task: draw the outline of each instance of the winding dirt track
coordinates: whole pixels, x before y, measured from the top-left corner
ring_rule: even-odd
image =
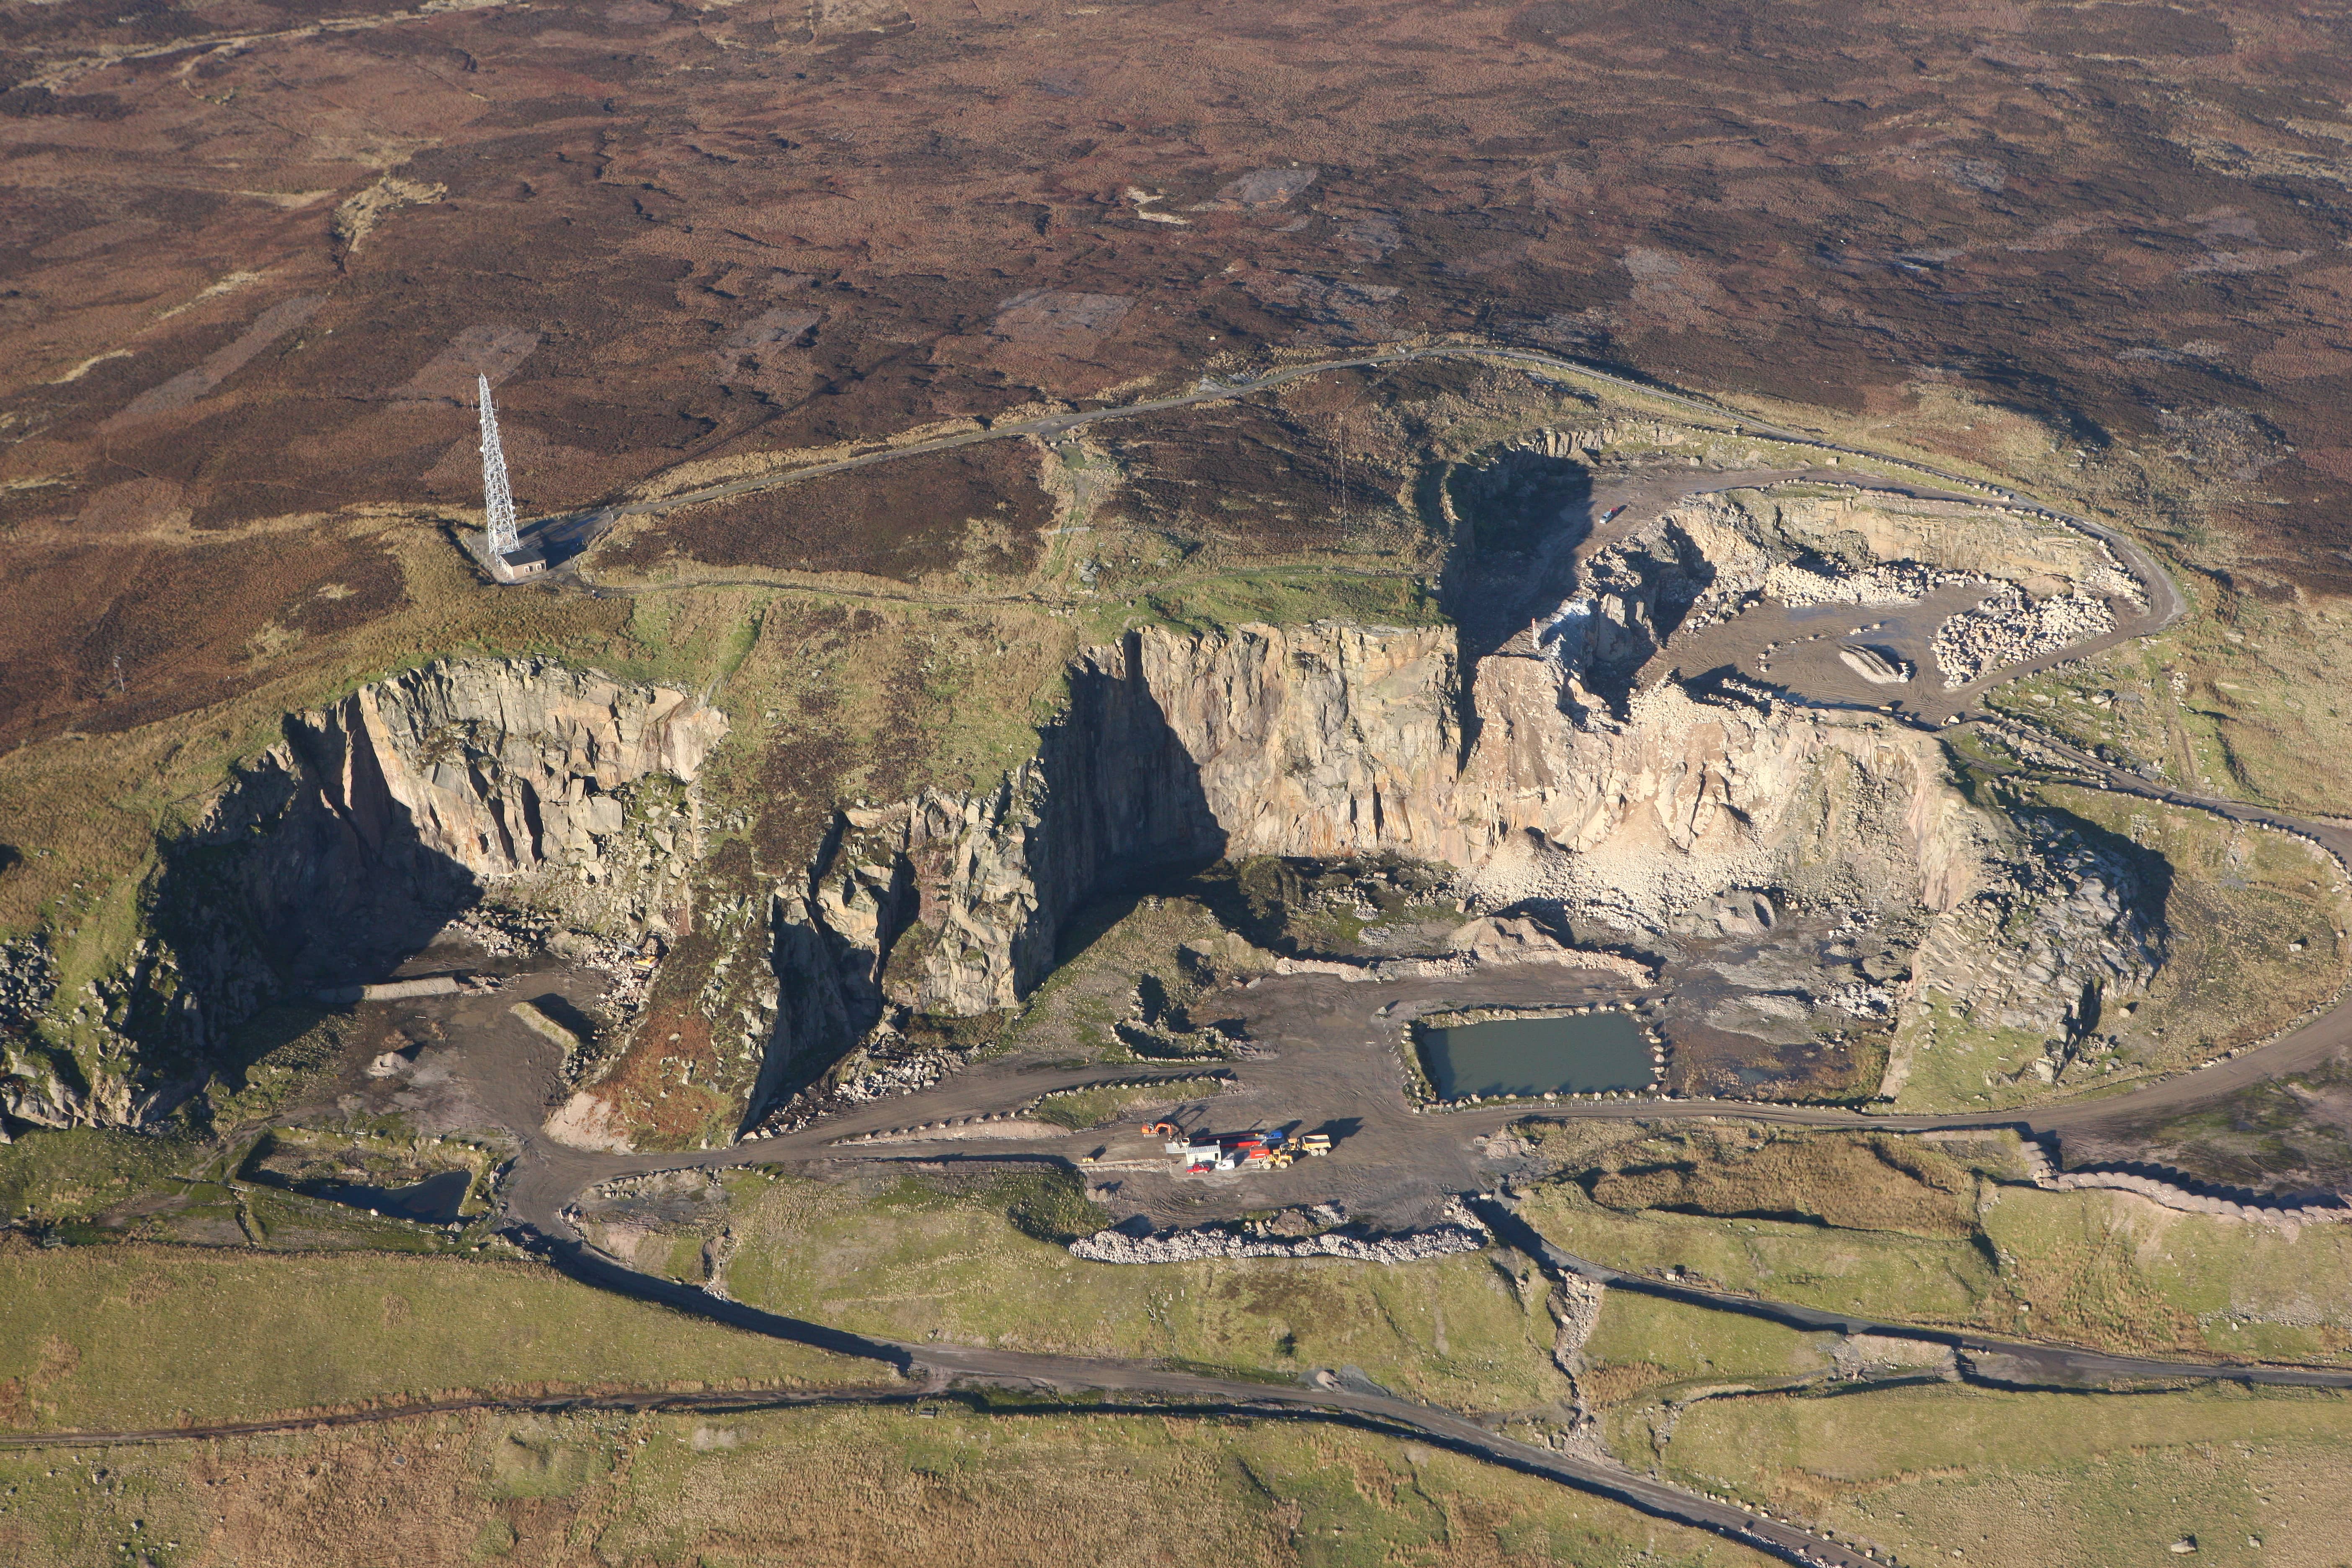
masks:
[[[1901,480],[1871,474],[1879,488],[1907,494],[2009,504],[2052,518],[2092,534],[2108,544],[2150,591],[2150,617],[2125,636],[2145,635],[2175,623],[2187,606],[2168,577],[2131,538],[2085,517],[2049,507],[2000,486],[1909,458],[1896,458],[1830,441],[1815,433],[1765,422],[1724,405],[1661,387],[1576,360],[1528,349],[1480,342],[1450,342],[1289,365],[1227,382],[1203,377],[1190,393],[1013,422],[982,423],[973,429],[922,441],[878,447],[841,458],[804,464],[639,500],[572,510],[530,521],[522,527],[525,537],[560,540],[583,546],[625,518],[650,516],[859,468],[1003,439],[1059,437],[1089,426],[1253,395],[1299,380],[1346,370],[1380,370],[1419,362],[1451,360],[1486,361],[1512,365],[1539,375],[1567,376],[1599,383],[1726,426],[1735,434],[1800,445],[1840,459],[1848,457],[1942,481],[1954,489],[1944,493],[1915,489]],[[1807,474],[1825,480],[1853,482],[1866,476],[1825,468]],[[2076,647],[2068,658],[2108,645],[2104,640]]]

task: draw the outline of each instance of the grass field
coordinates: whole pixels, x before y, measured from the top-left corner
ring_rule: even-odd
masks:
[[[1728,1386],[1769,1385],[1819,1373],[1830,1366],[1827,1349],[1836,1336],[1806,1334],[1760,1319],[1692,1306],[1620,1289],[1607,1292],[1598,1323],[1581,1349],[1585,1369],[1578,1374],[1578,1386],[1589,1406],[1620,1405],[1629,1400],[1689,1397]]]
[[[1565,1249],[1632,1272],[1680,1268],[1693,1281],[1786,1301],[1927,1326],[1967,1328],[2107,1350],[2328,1362],[2352,1352],[2352,1311],[2339,1283],[2352,1274],[2352,1237],[2338,1226],[2305,1226],[2294,1237],[2243,1221],[2165,1210],[2135,1195],[2097,1190],[2054,1192],[1973,1175],[1967,1231],[1938,1235],[1895,1211],[1862,1228],[1756,1215],[1718,1215],[1604,1208],[1570,1181],[1537,1189],[1523,1212],[1549,1239]],[[1989,1148],[1973,1163],[1998,1171],[2000,1151]],[[1875,1194],[1874,1207],[1888,1208],[1899,1192]]]
[[[2347,1560],[2340,1525],[2352,1498],[2352,1402],[2338,1394],[2213,1391],[2099,1398],[1933,1386],[1822,1397],[1775,1395],[1706,1402],[1685,1408],[1659,1458],[1672,1478],[1823,1520],[1910,1563],[1936,1559],[2061,1568],[2166,1562],[2192,1542],[2195,1562],[2332,1568]]]
[[[535,1265],[360,1253],[290,1256],[131,1246],[38,1249],[19,1241],[0,1248],[0,1301],[5,1301],[8,1332],[0,1338],[0,1427],[146,1427],[442,1396],[467,1391],[527,1392],[579,1387],[685,1387],[887,1381],[887,1369],[750,1335],[587,1289]]]
[[[2102,1023],[2122,1037],[2119,1054],[2159,1066],[2202,1058],[2212,1051],[2258,1038],[2332,996],[2352,963],[2352,946],[2336,933],[2352,929],[2352,893],[2334,858],[2309,844],[2280,834],[2250,830],[2201,813],[2179,811],[2109,794],[2047,785],[2035,793],[2046,802],[2163,856],[2174,873],[2167,910],[2172,952],[2146,1001],[2129,1016]]]
[[[1014,1568],[1046,1561],[1132,1568],[1198,1562],[1268,1568],[1369,1568],[1400,1562],[1434,1568],[1762,1568],[1769,1560],[1714,1536],[1649,1520],[1626,1508],[1420,1446],[1339,1429],[1156,1416],[982,1415],[950,1402],[926,1409],[756,1413],[721,1416],[442,1417],[314,1435],[75,1453],[0,1453],[0,1557],[51,1568],[111,1568],[143,1558],[166,1568],[380,1568],[386,1563],[845,1568],[916,1562],[948,1568]]]
[[[1045,1236],[1092,1226],[1024,1187],[903,1178],[883,1186],[753,1177],[741,1182],[729,1223],[741,1247],[727,1272],[728,1289],[742,1300],[844,1327],[918,1342],[929,1337],[1087,1355],[1160,1357],[1288,1376],[1316,1367],[1357,1364],[1398,1391],[1454,1405],[1486,1409],[1527,1408],[1563,1397],[1568,1386],[1549,1359],[1555,1331],[1542,1288],[1511,1279],[1482,1253],[1381,1268],[1331,1260],[1248,1259],[1120,1267],[1079,1261]]]

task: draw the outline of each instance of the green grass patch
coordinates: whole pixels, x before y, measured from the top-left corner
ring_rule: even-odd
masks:
[[[533,1265],[353,1252],[297,1256],[124,1247],[42,1250],[20,1244],[0,1252],[0,1305],[12,1331],[0,1342],[0,1427],[142,1426],[244,1418],[366,1402],[425,1398],[460,1391],[886,1381],[887,1370],[747,1334],[597,1292]]]
[[[1612,1289],[1604,1300],[1600,1320],[1581,1350],[1587,1369],[1578,1380],[1590,1404],[1618,1404],[1642,1394],[1653,1397],[1709,1386],[1770,1384],[1820,1372],[1829,1364],[1825,1347],[1835,1336],[1804,1333],[1759,1318],[1698,1307],[1622,1289]]]
[[[1681,1269],[1691,1282],[1822,1309],[1925,1324],[1963,1325],[1984,1321],[1987,1303],[2006,1294],[2000,1275],[1981,1245],[1972,1239],[1939,1239],[1885,1233],[1843,1231],[1818,1225],[1764,1219],[1728,1219],[1675,1214],[1622,1215],[1592,1205],[1571,1187],[1547,1189],[1530,1199],[1525,1213],[1550,1241],[1567,1250],[1633,1273]]]
[[[1762,1557],[1706,1534],[1650,1521],[1615,1504],[1415,1444],[1323,1427],[1126,1415],[982,1415],[948,1403],[930,1415],[877,1411],[642,1424],[653,1436],[613,1484],[595,1544],[611,1561],[827,1563],[1206,1562],[1322,1568],[1376,1568],[1397,1563],[1573,1563],[1583,1568],[1761,1565]]]
[[[1070,1188],[1031,1190],[1011,1177],[960,1184],[906,1177],[880,1189],[785,1178],[745,1193],[729,1219],[740,1247],[729,1269],[729,1289],[741,1300],[867,1332],[919,1342],[929,1337],[1086,1355],[1159,1357],[1280,1373],[1354,1363],[1401,1392],[1474,1408],[1523,1408],[1561,1397],[1567,1386],[1549,1358],[1555,1330],[1541,1291],[1507,1281],[1483,1254],[1381,1267],[1320,1259],[1235,1259],[1143,1267],[1083,1263],[1049,1238],[1100,1224]]]
[[[2111,1399],[1941,1387],[1877,1391],[1831,1399],[1778,1396],[1708,1402],[1686,1408],[1655,1457],[1672,1479],[1824,1519],[1843,1534],[1874,1542],[1905,1562],[1937,1560],[2078,1568],[2172,1561],[2175,1542],[2194,1542],[2196,1563],[2326,1564],[2341,1560],[2340,1521],[2352,1503],[2352,1401],[2339,1394],[2212,1389]]]
[[[204,1153],[193,1143],[110,1129],[75,1128],[37,1131],[0,1147],[0,1221],[84,1219],[145,1192],[175,1184],[173,1179]]]

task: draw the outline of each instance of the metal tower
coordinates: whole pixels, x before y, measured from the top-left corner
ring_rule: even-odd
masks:
[[[489,386],[486,374],[478,377],[479,420],[488,551],[494,569],[503,566],[507,556],[520,548],[514,507]]]

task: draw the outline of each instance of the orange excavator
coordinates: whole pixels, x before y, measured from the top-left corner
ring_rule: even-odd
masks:
[[[1163,1121],[1160,1122],[1141,1124],[1140,1131],[1144,1135],[1172,1139],[1180,1135],[1178,1128],[1171,1122]]]

